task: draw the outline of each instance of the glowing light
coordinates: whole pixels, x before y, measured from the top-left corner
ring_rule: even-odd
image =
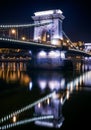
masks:
[[[53,37],[53,41],[55,39],[62,39],[59,34],[55,34]]]
[[[35,37],[34,40],[38,42],[42,41],[41,40],[41,37],[39,36],[37,37]]]
[[[61,97],[61,98],[60,101],[61,99],[61,104],[63,104],[63,97]]]
[[[65,79],[62,79],[61,82],[61,88],[64,88],[65,86]]]
[[[42,11],[33,13],[36,15],[34,16],[38,16],[47,15],[53,14],[57,13],[55,14],[59,13],[57,14],[62,14],[62,11],[60,10],[50,10],[46,11]]]
[[[57,44],[57,40],[52,40],[51,43],[52,45],[56,45]]]
[[[14,114],[13,118],[13,122],[16,122],[16,116]]]
[[[43,57],[41,58],[46,58],[47,55],[45,51],[41,51],[38,53],[38,57],[40,58]]]
[[[60,57],[61,55],[60,51],[56,51],[56,57]]]
[[[67,44],[68,43],[71,41],[67,40]]]
[[[46,15],[53,14],[53,10],[48,10],[50,11],[46,11],[36,12],[34,13],[36,17],[37,16]]]
[[[66,95],[67,99],[69,99],[70,93],[68,90],[67,91]]]
[[[38,103],[38,108],[42,107],[41,106],[41,103]]]
[[[82,83],[82,77],[80,75],[79,79],[80,81],[80,86]]]
[[[75,84],[77,87],[79,83],[78,79],[79,78],[75,79]]]
[[[46,80],[41,80],[40,82],[39,80],[39,85],[42,91],[43,90],[46,88],[47,84]]]
[[[51,80],[53,81],[49,81],[48,84],[50,89],[52,90],[56,90],[60,89],[61,86],[60,81],[58,81],[54,80],[55,81]]]
[[[57,14],[58,13],[62,14],[63,12],[61,10],[57,10]]]
[[[32,90],[32,82],[30,82],[29,85],[29,90]]]
[[[25,40],[26,40],[26,36],[25,38],[24,36],[20,39]]]
[[[49,36],[51,35],[47,35],[47,38],[51,37]]]
[[[32,52],[33,51],[29,50],[29,54],[32,54]]]
[[[73,83],[74,82],[70,82],[70,92],[74,91],[73,90],[73,86],[74,88]]]
[[[48,55],[49,57],[50,58],[54,58],[55,56],[55,51],[50,51]]]
[[[49,81],[49,83],[48,84],[50,89],[53,90],[55,89],[55,85],[53,81]]]
[[[61,52],[61,58],[65,59],[65,53],[63,52]]]
[[[49,105],[50,101],[48,97],[47,102],[48,106]]]
[[[12,34],[15,34],[16,32],[15,28],[14,30],[13,28],[11,31]]]
[[[91,43],[84,43],[86,47],[87,46],[89,46],[87,45],[91,46]]]

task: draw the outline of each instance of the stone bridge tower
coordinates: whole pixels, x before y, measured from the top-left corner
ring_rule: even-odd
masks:
[[[47,22],[50,24],[47,24],[39,26],[35,26],[34,29],[34,41],[40,41],[38,42],[48,43],[48,42],[55,45],[60,44],[60,43],[59,41],[63,39],[62,30],[62,23],[64,18],[66,18],[62,15],[62,11],[58,9],[56,10],[51,10],[45,11],[35,12],[33,17],[32,15],[32,19],[33,19],[35,24],[39,23],[42,24]]]

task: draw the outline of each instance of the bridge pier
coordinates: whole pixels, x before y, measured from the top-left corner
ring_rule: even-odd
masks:
[[[44,69],[55,70],[59,70],[67,68],[68,70],[69,68],[73,69],[73,66],[72,61],[65,58],[65,54],[66,52],[65,51],[53,50],[48,51],[40,50],[42,51],[38,51],[35,53],[36,52],[32,53],[32,59],[30,64],[29,67],[33,69]]]

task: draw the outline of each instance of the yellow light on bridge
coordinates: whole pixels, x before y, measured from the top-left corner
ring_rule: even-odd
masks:
[[[24,35],[21,39],[24,41],[25,39],[26,41],[26,37]]]
[[[14,29],[12,29],[11,32],[12,34],[16,34],[16,30]]]
[[[14,124],[16,121],[16,116],[14,114],[13,119]]]
[[[13,28],[9,30],[9,36],[12,38],[18,38],[18,31],[15,29]]]

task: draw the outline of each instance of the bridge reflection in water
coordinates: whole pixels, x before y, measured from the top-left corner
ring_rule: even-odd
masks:
[[[0,101],[3,101],[0,110],[2,114],[0,114],[0,129],[2,129],[2,130],[16,127],[33,122],[36,125],[44,126],[47,127],[60,128],[63,124],[65,118],[63,114],[63,107],[67,99],[68,101],[71,96],[72,92],[77,91],[84,90],[88,90],[88,88],[82,88],[82,86],[83,82],[86,86],[88,80],[90,79],[91,71],[87,71],[83,73],[76,76],[74,76],[72,72],[68,72],[70,76],[68,78],[68,76],[67,72],[63,73],[63,72],[52,71],[50,72],[44,71],[40,72],[36,71],[35,72],[29,71],[27,72],[25,65],[20,69],[17,67],[13,69],[12,67],[10,68],[4,63],[3,62],[3,66],[1,63],[0,72],[0,79],[2,79],[7,83],[6,77],[5,79],[3,75],[7,75],[8,74],[8,78],[12,79],[11,78],[10,74],[11,75],[13,71],[16,74],[22,72],[23,77],[22,80],[25,79],[25,78],[27,74],[27,82],[26,87],[22,85],[23,86],[20,90],[20,82],[16,83],[17,79],[16,77],[14,83],[13,81],[12,88],[8,88],[8,92],[6,94],[6,88],[7,87],[3,86],[3,91],[0,91]],[[12,80],[8,80],[9,85],[10,84]],[[15,92],[16,94],[12,96],[12,92],[13,94]],[[14,88],[13,84],[16,85]],[[9,69],[4,69],[8,67]],[[7,72],[6,70],[8,70],[8,73]],[[5,98],[9,97],[8,98],[8,99]],[[14,101],[14,103],[11,102]],[[19,66],[21,65],[16,65]]]

